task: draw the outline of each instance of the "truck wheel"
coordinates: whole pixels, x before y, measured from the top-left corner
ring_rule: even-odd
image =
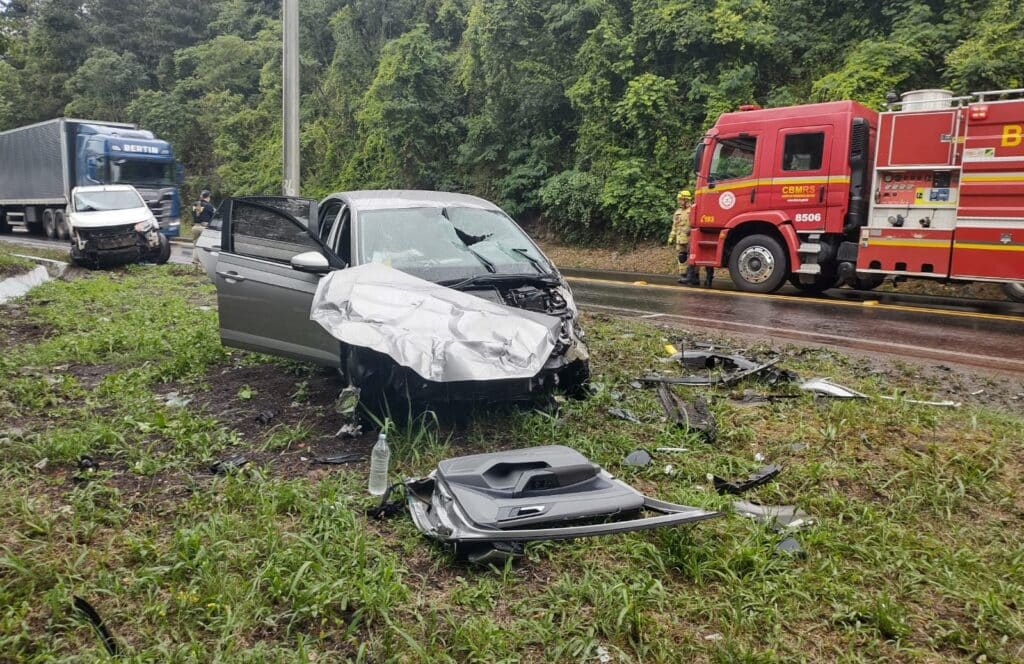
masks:
[[[800,275],[795,274],[789,275],[789,282],[802,293],[809,294],[820,294],[826,290],[837,287],[837,276],[833,273],[826,272],[815,276],[814,281],[809,283],[801,282]]]
[[[54,223],[58,237],[63,240],[67,240],[70,238],[70,234],[64,211],[58,210],[54,212]]]
[[[162,234],[159,234],[159,239],[160,243],[157,252],[155,260],[156,264],[165,264],[169,260],[171,253],[171,247],[168,238]]]
[[[741,239],[732,250],[729,261],[730,276],[740,290],[764,293],[772,293],[779,289],[787,277],[788,265],[786,254],[778,241],[767,235],[754,234]]]
[[[1010,299],[1019,302],[1024,302],[1024,282],[1012,282],[1003,284],[1003,290]]]
[[[885,276],[878,274],[864,274],[855,277],[851,285],[854,289],[861,290],[866,290],[870,291],[879,286],[884,282]]]
[[[42,216],[42,221],[43,231],[46,237],[51,238],[56,238],[57,233],[54,221],[54,211],[51,209],[44,209]]]

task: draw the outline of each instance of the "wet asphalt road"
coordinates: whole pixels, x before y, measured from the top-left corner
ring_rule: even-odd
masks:
[[[677,286],[669,276],[564,269],[582,310],[655,320],[659,323],[740,333],[778,341],[794,341],[1020,373],[1024,371],[1024,304],[895,293],[876,293],[843,289],[832,290],[819,297],[802,296],[789,287],[777,294],[767,295],[736,292],[728,282],[716,281],[714,291]],[[65,249],[68,243],[16,233],[0,238],[23,246]],[[193,247],[191,243],[173,242],[171,263],[191,263]]]
[[[698,327],[741,333],[775,340],[805,342],[885,354],[1024,373],[1024,304],[941,298],[927,298],[916,296],[886,296],[848,291],[831,291],[818,298],[785,293],[765,295],[718,289],[726,285],[716,283],[716,290],[683,287],[666,283],[635,284],[619,280],[620,274],[565,271],[580,307],[585,311],[612,313],[686,327]],[[957,308],[946,307],[945,300],[953,300]]]

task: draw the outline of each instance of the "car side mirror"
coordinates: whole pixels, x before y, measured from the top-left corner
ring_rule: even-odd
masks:
[[[330,271],[330,265],[326,257],[316,250],[295,255],[290,262],[292,268],[298,271],[316,274],[324,274]]]

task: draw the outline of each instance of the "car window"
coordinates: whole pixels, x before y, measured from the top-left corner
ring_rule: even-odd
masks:
[[[717,140],[709,171],[709,179],[714,182],[725,180],[741,178],[750,176],[753,172],[757,141],[757,137],[737,137]]]
[[[234,253],[266,260],[287,263],[293,256],[307,251],[320,250],[320,246],[308,233],[306,229],[275,210],[262,205],[245,201],[237,200],[233,202],[231,216],[231,243]]]
[[[340,214],[340,220],[338,224],[338,232],[331,239],[331,246],[335,248],[336,255],[347,265],[352,265],[351,228],[351,216],[349,208],[345,207]]]
[[[818,170],[822,167],[825,137],[823,131],[814,133],[792,134],[786,136],[784,142],[784,150],[782,168],[786,171],[809,171]]]
[[[311,201],[305,199],[274,196],[248,196],[241,199],[236,199],[236,205],[238,205],[238,200],[261,204],[285,212],[295,218],[304,227],[308,227],[309,223],[310,207]]]
[[[430,281],[446,281],[495,272],[505,274],[548,274],[553,268],[520,228],[502,211],[452,206],[444,208],[430,207],[363,211],[359,213],[358,246],[357,256],[359,264],[374,262],[386,264]]]
[[[336,201],[332,201],[325,206],[318,215],[319,219],[317,232],[320,239],[326,243],[336,222],[342,206],[340,202]]]
[[[74,196],[74,208],[76,212],[107,211],[145,207],[145,203],[137,192],[132,190],[122,190],[120,191],[105,191],[77,192]]]

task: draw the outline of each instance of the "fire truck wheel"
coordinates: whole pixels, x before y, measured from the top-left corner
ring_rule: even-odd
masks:
[[[1003,284],[1003,290],[1009,298],[1017,302],[1024,302],[1024,282],[1012,282]]]
[[[54,219],[54,213],[52,209],[45,209],[42,214],[42,225],[45,236],[49,238],[56,238],[57,234]]]
[[[829,289],[837,286],[837,275],[827,273],[816,275],[812,283],[802,283],[799,275],[793,274],[789,276],[789,283],[803,293],[808,294],[819,294]]]
[[[741,239],[732,250],[729,261],[730,276],[738,288],[743,291],[770,293],[779,289],[785,280],[788,272],[787,258],[782,246],[776,239],[766,235],[755,234]]]
[[[853,280],[851,287],[857,290],[872,290],[880,285],[884,282],[884,275],[870,274],[866,274],[868,275],[856,276]]]

